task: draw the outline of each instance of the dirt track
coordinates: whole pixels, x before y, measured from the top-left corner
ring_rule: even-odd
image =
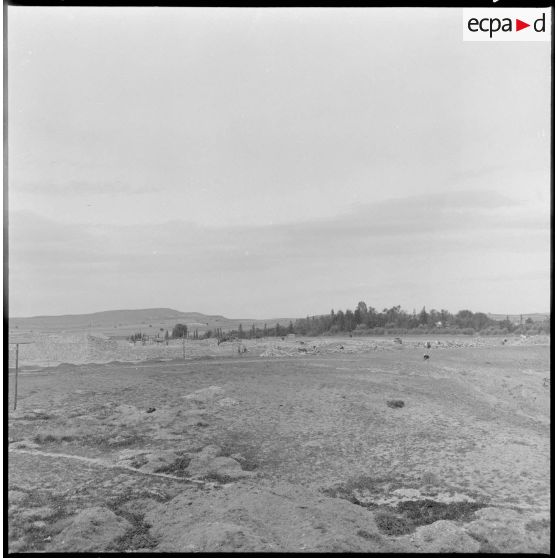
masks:
[[[549,543],[549,388],[542,385],[549,374],[548,344],[511,346],[494,344],[486,347],[451,347],[431,352],[431,360],[424,363],[419,345],[396,350],[296,355],[292,357],[256,357],[252,353],[183,362],[63,366],[20,377],[18,411],[10,414],[11,448],[82,456],[147,472],[167,474],[169,478],[140,475],[132,470],[110,468],[37,454],[10,453],[10,550],[67,550],[75,530],[88,518],[79,512],[96,506],[98,515],[113,513],[123,520],[112,538],[105,533],[88,542],[88,549],[219,550],[284,550],[441,551],[448,545],[467,550],[548,552]],[[197,488],[171,476],[202,478],[205,488]],[[389,400],[404,400],[403,408],[388,407]],[[276,510],[277,523],[262,510]],[[343,528],[337,527],[333,517],[340,517]]]

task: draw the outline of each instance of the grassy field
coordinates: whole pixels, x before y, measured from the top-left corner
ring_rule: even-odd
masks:
[[[432,348],[427,362],[419,343],[406,343],[396,350],[351,351],[351,340],[339,340],[344,350],[265,357],[253,349],[241,355],[234,351],[186,360],[70,365],[20,373],[18,408],[9,415],[9,546],[11,551],[120,550],[188,551],[257,550],[440,552],[448,551],[549,552],[550,466],[550,387],[542,380],[550,375],[548,337],[539,343],[511,345],[494,342],[484,346]]]

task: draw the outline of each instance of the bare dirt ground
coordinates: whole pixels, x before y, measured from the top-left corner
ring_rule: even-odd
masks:
[[[70,365],[39,369],[28,364],[19,375],[18,411],[9,411],[9,551],[226,551],[543,552],[550,552],[550,387],[542,381],[549,376],[549,338],[471,343],[460,339],[443,339],[429,351],[430,359],[424,362],[422,340],[404,337],[402,345],[370,339],[304,339],[304,343],[246,344],[248,352],[238,354],[236,345],[211,348],[203,356],[203,341],[189,359]]]

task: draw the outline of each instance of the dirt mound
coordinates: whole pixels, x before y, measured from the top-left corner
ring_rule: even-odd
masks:
[[[514,510],[501,508],[487,507],[476,512],[474,521],[468,523],[463,527],[467,533],[478,540],[490,542],[491,547],[490,551],[506,553],[526,553],[533,552],[548,553],[548,541],[550,537],[549,524],[541,521],[537,524],[536,519],[526,523],[526,516]],[[540,515],[544,518],[548,516]]]
[[[475,553],[480,551],[480,544],[470,536],[461,528],[451,521],[442,520],[425,526],[419,527],[411,537],[411,542],[416,548],[416,552],[443,553]]]
[[[399,550],[397,546],[378,533],[372,514],[343,500],[323,497],[298,486],[285,483],[266,487],[262,487],[243,482],[227,486],[221,490],[199,493],[183,493],[169,502],[157,506],[146,515],[145,520],[152,525],[151,534],[161,541],[157,550],[168,552],[193,551],[199,552],[216,551],[303,551],[370,552]]]
[[[231,457],[219,456],[219,447],[216,452],[214,446],[209,446],[193,457],[187,470],[189,474],[196,478],[203,478],[223,482],[227,482],[254,475],[252,472],[242,470],[241,464],[236,460]]]
[[[100,507],[86,508],[76,515],[71,524],[64,529],[52,539],[52,544],[48,551],[61,552],[69,551],[76,552],[91,552],[102,551],[113,542],[122,537],[131,526],[130,523],[107,508]]]

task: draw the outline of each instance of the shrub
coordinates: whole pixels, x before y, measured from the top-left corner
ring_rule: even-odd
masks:
[[[400,408],[404,407],[404,401],[400,400],[391,400],[387,401],[387,406],[391,408]]]

